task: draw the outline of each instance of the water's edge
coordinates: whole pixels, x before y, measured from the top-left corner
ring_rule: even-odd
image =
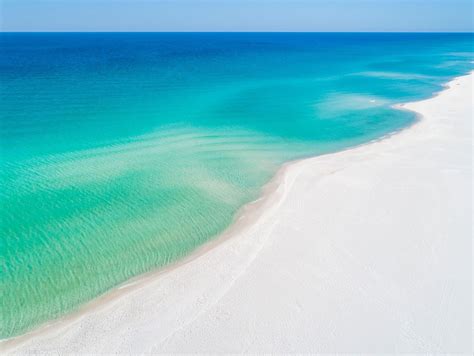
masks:
[[[88,313],[99,309],[108,307],[112,301],[115,301],[127,294],[137,290],[145,286],[147,282],[155,279],[200,257],[215,247],[236,236],[244,230],[253,226],[266,211],[268,207],[282,200],[284,196],[281,191],[285,176],[291,168],[305,161],[318,157],[348,152],[360,147],[372,144],[388,139],[393,136],[410,129],[417,125],[426,118],[419,113],[405,106],[414,102],[395,104],[391,107],[395,110],[406,110],[416,113],[416,119],[408,125],[404,127],[367,142],[340,150],[315,156],[311,156],[289,161],[283,164],[272,178],[262,187],[259,198],[242,206],[235,214],[232,223],[222,232],[209,240],[185,257],[168,265],[134,277],[125,282],[118,285],[79,307],[75,310],[67,314],[39,325],[26,333],[6,339],[0,340],[0,350],[5,351],[41,334],[52,329],[64,327],[79,321],[81,317]],[[472,74],[474,70],[465,74],[453,77],[443,85],[443,89],[435,93],[430,97],[421,99],[415,102],[420,102],[434,98],[450,88],[452,82],[459,78]]]

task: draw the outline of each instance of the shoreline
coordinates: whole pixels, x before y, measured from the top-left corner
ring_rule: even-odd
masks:
[[[431,97],[420,101],[395,105],[393,109],[402,110],[407,110],[417,113],[417,119],[410,125],[401,129],[365,143],[339,151],[322,155],[290,161],[282,165],[275,175],[262,189],[262,193],[258,199],[247,204],[239,209],[232,224],[220,234],[207,242],[186,257],[166,267],[137,276],[117,286],[80,307],[71,313],[49,322],[22,335],[0,341],[0,349],[7,351],[12,350],[46,334],[64,330],[79,322],[84,317],[91,313],[109,309],[122,298],[137,292],[147,287],[149,283],[156,282],[170,273],[200,259],[209,252],[244,233],[256,228],[256,223],[272,216],[273,211],[277,210],[287,196],[287,192],[292,186],[298,176],[298,170],[316,160],[322,160],[329,159],[333,156],[347,155],[361,149],[389,141],[391,138],[412,130],[427,120],[422,114],[414,109],[413,105],[430,100],[439,96],[456,84],[461,78],[472,77],[474,72],[470,72],[469,74],[457,77],[444,85],[442,89]],[[332,172],[321,173],[322,177],[330,176]]]

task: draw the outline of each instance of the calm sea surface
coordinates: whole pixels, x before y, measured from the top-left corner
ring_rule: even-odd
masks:
[[[430,97],[452,78],[473,69],[473,34],[213,34],[209,33],[23,34],[2,33],[0,37],[1,106],[0,141],[1,286],[2,290],[0,336],[4,338],[23,333],[45,321],[62,315],[132,277],[168,264],[184,256],[225,229],[241,206],[257,198],[262,187],[285,161],[334,151],[369,141],[409,125],[415,119],[413,114],[392,109],[392,104]]]

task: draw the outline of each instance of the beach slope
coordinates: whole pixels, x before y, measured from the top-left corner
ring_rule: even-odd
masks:
[[[403,106],[422,115],[416,124],[390,137],[352,149],[292,163],[283,168],[272,184],[275,188],[254,209],[248,208],[244,214],[259,216],[253,219],[244,215],[238,228],[231,229],[229,237],[196,258],[165,273],[147,278],[130,290],[59,324],[5,346],[12,351],[173,353],[320,352],[472,352],[472,281],[472,134],[473,100],[471,75],[454,79],[442,93],[427,100]]]

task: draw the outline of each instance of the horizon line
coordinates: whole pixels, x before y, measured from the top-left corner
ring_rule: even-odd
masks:
[[[390,34],[391,33],[395,34],[400,33],[415,33],[438,34],[447,34],[451,33],[468,34],[474,34],[474,30],[468,31],[133,31],[102,31],[84,30],[62,31],[25,31],[21,30],[17,31],[6,31],[0,30],[0,33],[347,33],[375,33],[379,34],[386,33]]]

